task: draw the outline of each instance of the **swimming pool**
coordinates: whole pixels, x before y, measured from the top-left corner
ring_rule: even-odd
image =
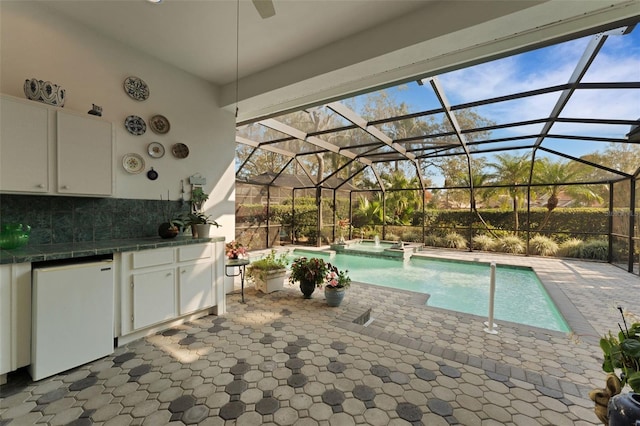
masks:
[[[488,310],[488,304],[490,281],[490,265],[482,263],[446,260],[414,256],[407,261],[342,254],[335,254],[319,251],[308,251],[295,249],[294,257],[302,256],[323,258],[341,269],[348,269],[350,277],[355,281],[430,294],[427,305],[486,317]],[[569,332],[570,328],[547,293],[534,271],[529,268],[498,265],[496,269],[496,285],[494,314],[495,320],[508,321],[558,331]]]

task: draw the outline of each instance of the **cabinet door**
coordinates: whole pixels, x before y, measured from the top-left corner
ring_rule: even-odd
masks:
[[[132,277],[133,318],[132,320],[134,329],[139,329],[160,322],[174,318],[176,316],[175,307],[175,282],[173,268],[153,272],[134,274]]]
[[[2,265],[0,268],[0,374],[5,374],[13,369],[11,367],[12,338],[11,327],[12,323],[11,318],[12,309],[11,308],[11,265]]]
[[[179,297],[180,315],[185,314],[209,307],[214,304],[212,264],[208,262],[203,262],[190,265],[182,266],[178,268],[179,274]]]
[[[0,132],[0,190],[4,191],[27,192],[48,192],[49,168],[48,162],[49,154],[49,109],[32,101],[31,103],[2,97],[0,101],[0,115],[1,119]]]
[[[112,124],[104,120],[89,116],[80,115],[63,111],[57,111],[57,177],[57,192],[64,194],[110,196],[113,192],[113,139]]]
[[[0,265],[0,375],[30,364],[31,322],[31,264],[27,263]]]

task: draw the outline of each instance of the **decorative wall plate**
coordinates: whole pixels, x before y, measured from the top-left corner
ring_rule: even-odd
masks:
[[[137,174],[143,171],[145,166],[144,159],[139,155],[134,153],[124,154],[123,161],[123,166],[125,170],[129,173],[133,174]]]
[[[129,115],[125,120],[125,127],[130,134],[135,135],[143,135],[146,131],[146,123],[141,117],[133,115]]]
[[[189,149],[185,144],[181,143],[177,143],[172,146],[172,151],[173,155],[177,158],[182,159],[186,158],[189,154]]]
[[[146,100],[149,96],[149,89],[146,83],[141,79],[137,77],[133,76],[128,76],[124,81],[124,89],[127,94],[132,98],[138,101],[142,101]]]
[[[170,129],[170,124],[167,118],[161,115],[154,115],[149,121],[149,125],[152,131],[157,134],[167,134]]]
[[[153,142],[148,145],[148,149],[147,151],[149,156],[155,158],[159,158],[163,157],[165,153],[165,149],[163,145],[161,143],[157,142]]]

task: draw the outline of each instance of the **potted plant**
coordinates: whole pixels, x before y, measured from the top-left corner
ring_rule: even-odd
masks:
[[[618,307],[623,320],[624,328],[618,324],[620,330],[616,335],[610,332],[600,340],[600,346],[604,355],[602,370],[608,373],[605,388],[591,391],[589,395],[596,405],[595,410],[596,414],[603,424],[612,426],[625,425],[635,425],[640,419],[640,322],[635,322],[628,328],[622,307]],[[627,385],[632,389],[631,393],[623,394],[619,393]],[[620,371],[619,376],[615,374]]]
[[[225,253],[228,259],[237,259],[242,256],[246,255],[247,251],[245,247],[239,242],[234,240],[225,244]]]
[[[168,193],[167,198],[167,203],[163,208],[166,221],[160,224],[158,228],[158,233],[161,238],[167,239],[174,238],[178,235],[180,231],[185,225],[182,215],[174,216],[172,209],[171,203]],[[162,195],[160,198],[162,202]]]
[[[184,226],[191,226],[191,229],[193,238],[209,238],[210,227],[212,226],[220,227],[220,225],[208,215],[202,212],[191,212],[186,215],[184,222]]]
[[[291,274],[288,281],[292,284],[296,282],[300,282],[300,288],[305,298],[310,299],[316,287],[320,288],[321,287],[327,273],[330,265],[322,259],[314,258],[302,257],[295,259],[291,266]]]
[[[328,268],[329,270],[326,276],[324,288],[325,296],[328,306],[335,307],[339,306],[344,298],[346,289],[350,287],[351,281],[350,277],[348,275],[348,270],[341,271],[336,267],[329,264]]]
[[[267,293],[283,289],[285,279],[287,272],[287,257],[288,251],[278,254],[273,248],[270,253],[263,257],[252,262],[247,269],[247,276],[254,281],[257,290]]]
[[[190,201],[192,206],[192,210],[195,212],[202,211],[204,204],[208,199],[208,193],[207,195],[201,187],[193,187],[191,194],[191,199]]]

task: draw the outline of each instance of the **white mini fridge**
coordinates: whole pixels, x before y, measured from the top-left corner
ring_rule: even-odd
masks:
[[[107,261],[79,262],[61,265],[38,267],[34,265],[32,291],[32,329],[30,373],[34,381],[42,379],[113,353],[114,343],[114,280],[113,261]]]

